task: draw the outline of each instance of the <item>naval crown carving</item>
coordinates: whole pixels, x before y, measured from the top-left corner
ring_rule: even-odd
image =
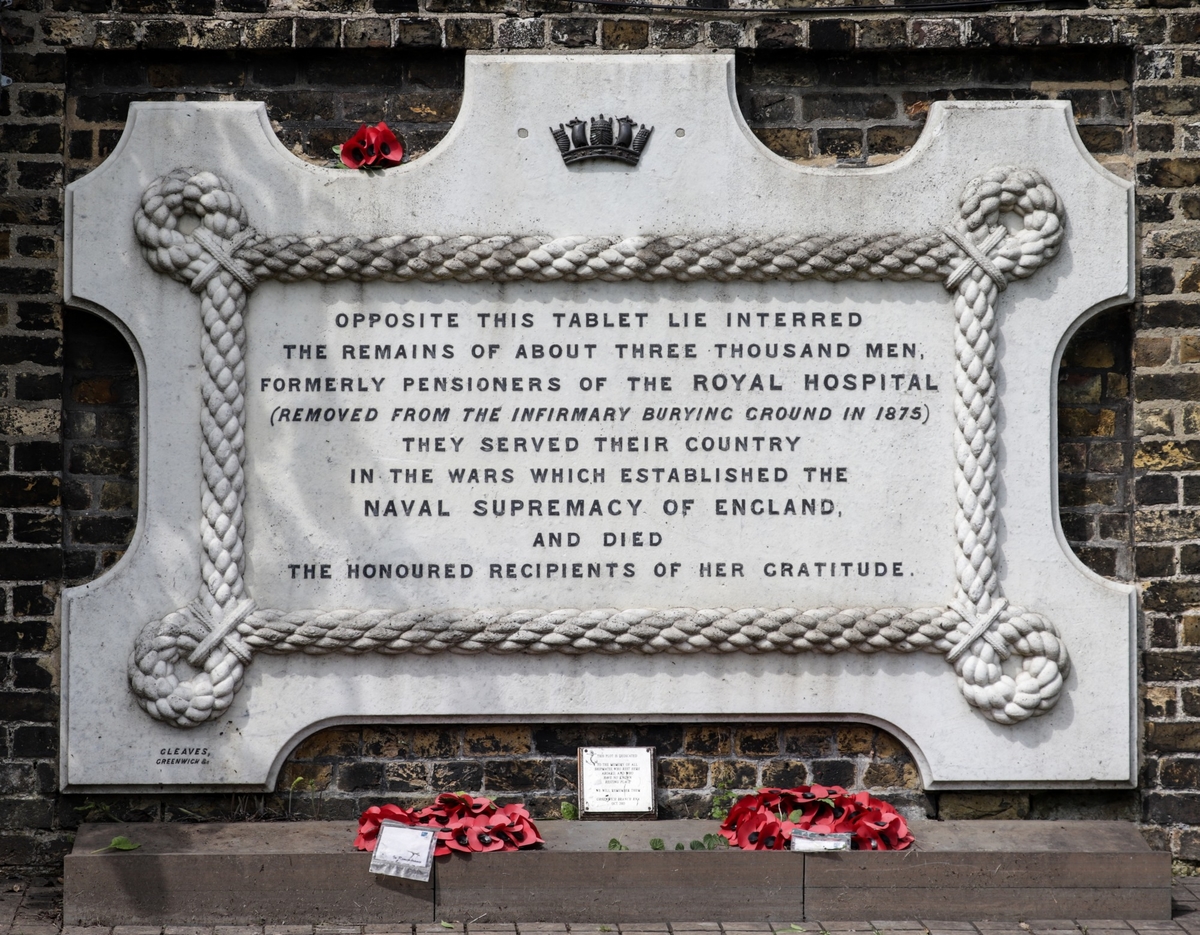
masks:
[[[550,130],[567,165],[594,159],[610,159],[636,166],[654,128],[636,124],[630,117],[608,118],[601,114],[587,121],[574,118],[566,124]]]

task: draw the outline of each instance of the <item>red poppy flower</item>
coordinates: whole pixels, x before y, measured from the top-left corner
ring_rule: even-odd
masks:
[[[340,147],[339,153],[342,163],[352,169],[366,168],[399,164],[403,155],[403,146],[384,121],[374,126],[361,125],[358,131]]]
[[[447,843],[451,850],[457,850],[465,852],[486,852],[506,849],[507,843],[494,824],[494,816],[479,815],[463,818],[451,833],[451,838]]]
[[[373,851],[382,821],[391,820],[410,825],[418,824],[417,814],[411,810],[390,804],[382,806],[373,806],[364,811],[360,817],[358,834],[353,845],[358,849]]]
[[[498,807],[488,798],[460,794],[446,793],[438,796],[433,804],[417,812],[390,805],[369,808],[362,813],[355,847],[364,850],[373,850],[381,821],[389,819],[436,829],[435,856],[445,856],[453,851],[476,852],[517,849],[544,843],[525,806],[514,804]]]
[[[882,807],[873,807],[864,811],[859,817],[855,829],[855,838],[861,841],[860,847],[864,849],[879,850],[897,850],[909,846],[913,839],[904,819],[884,804],[880,803]]]
[[[531,846],[544,843],[537,828],[527,810],[522,804],[510,804],[500,808],[495,817],[498,820],[503,819],[504,824],[498,828],[505,838],[516,848]]]
[[[883,850],[905,849],[912,844],[913,838],[903,818],[887,803],[873,798],[866,792],[851,794],[841,787],[813,785],[786,789],[763,788],[755,795],[744,796],[733,805],[719,832],[732,844],[744,849],[785,849],[794,829],[823,833],[851,833],[853,848]]]
[[[395,165],[401,162],[404,150],[402,144],[393,132],[388,127],[385,122],[380,122],[375,128],[377,135],[376,141],[377,163],[387,165]]]

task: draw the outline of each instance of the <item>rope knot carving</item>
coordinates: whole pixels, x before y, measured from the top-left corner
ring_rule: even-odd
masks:
[[[222,271],[249,292],[258,284],[251,264],[236,257],[239,250],[257,238],[249,224],[244,206],[225,180],[210,172],[178,169],[154,181],[146,190],[134,220],[136,233],[146,261],[152,268],[185,284],[198,295],[213,277]],[[198,225],[185,232],[180,225],[188,220]]]
[[[202,301],[201,583],[193,603],[145,625],[134,643],[128,670],[131,689],[148,715],[180,728],[198,725],[228,708],[255,653],[568,654],[930,652],[946,656],[966,701],[994,722],[1011,725],[1054,708],[1069,670],[1069,656],[1051,621],[1009,602],[1001,595],[996,528],[997,420],[995,305],[998,293],[1053,260],[1063,240],[1064,210],[1048,182],[1031,170],[1001,166],[969,182],[959,201],[959,217],[941,231],[926,235],[588,238],[582,237],[394,235],[367,241],[354,237],[261,236],[250,226],[245,208],[227,183],[212,172],[179,169],[154,181],[145,191],[133,223],[150,267],[188,286]],[[501,610],[280,610],[257,607],[245,591],[244,316],[249,292],[264,279],[334,281],[697,281],[907,280],[940,281],[955,295],[956,598],[945,608],[725,608]],[[1013,656],[1021,667],[1010,675],[1003,666]],[[1021,221],[1011,231],[1003,220],[1007,213]],[[181,664],[194,670],[187,679],[175,674]]]

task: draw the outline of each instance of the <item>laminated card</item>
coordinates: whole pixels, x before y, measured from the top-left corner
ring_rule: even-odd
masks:
[[[284,150],[259,103],[135,103],[120,144],[105,163],[68,189],[67,301],[113,320],[135,348],[142,388],[139,528],[125,557],[103,578],[65,592],[62,775],[66,789],[272,787],[282,759],[310,732],[337,722],[848,720],[882,725],[909,746],[927,789],[1130,785],[1134,780],[1134,590],[1093,575],[1069,552],[1057,520],[1055,385],[1062,348],[1088,316],[1131,297],[1131,186],[1102,169],[1081,147],[1067,102],[936,103],[913,151],[886,167],[798,168],[758,144],[739,115],[730,55],[468,55],[462,113],[444,141],[416,162],[373,174],[309,166]]]

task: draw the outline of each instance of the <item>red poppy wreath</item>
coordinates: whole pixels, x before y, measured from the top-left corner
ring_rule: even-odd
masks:
[[[344,165],[352,169],[382,168],[399,164],[402,160],[404,149],[400,141],[383,121],[374,126],[363,124],[357,132],[348,140],[335,149]]]
[[[731,844],[747,850],[783,850],[788,848],[792,832],[797,829],[817,833],[850,833],[852,848],[864,850],[900,850],[910,846],[914,839],[904,819],[888,803],[871,797],[865,791],[853,794],[838,786],[811,785],[789,789],[763,788],[756,794],[742,797],[731,808],[719,831]]]
[[[362,813],[354,845],[358,850],[374,851],[381,823],[386,819],[408,825],[429,827],[437,831],[435,857],[457,852],[511,851],[544,843],[525,806],[517,804],[498,806],[488,798],[471,796],[464,793],[445,793],[438,796],[433,804],[421,810],[407,809],[395,805],[373,806]]]

